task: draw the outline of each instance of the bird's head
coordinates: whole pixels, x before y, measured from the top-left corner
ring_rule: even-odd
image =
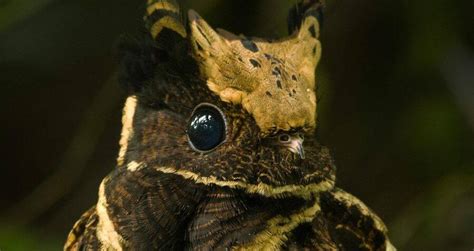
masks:
[[[321,46],[319,40],[319,23],[316,15],[321,7],[316,1],[306,1],[312,3],[298,17],[298,24],[294,26],[289,37],[273,41],[236,35],[220,29],[215,30],[194,11],[189,11],[187,23],[179,19],[179,9],[174,1],[150,1],[145,18],[150,32],[136,43],[124,43],[122,55],[122,81],[132,90],[124,109],[124,128],[122,134],[119,165],[126,166],[132,163],[161,171],[175,173],[198,183],[236,188],[268,196],[283,196],[287,194],[310,196],[313,190],[332,188],[334,181],[334,167],[327,149],[319,145],[314,138],[316,119],[315,69],[321,54]]]

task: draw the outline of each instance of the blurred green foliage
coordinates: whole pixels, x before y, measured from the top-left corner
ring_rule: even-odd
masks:
[[[5,251],[15,251],[34,250],[49,251],[58,250],[62,249],[63,242],[61,238],[57,236],[44,236],[44,234],[37,233],[27,229],[23,229],[12,227],[7,227],[3,226],[0,229],[0,250]]]

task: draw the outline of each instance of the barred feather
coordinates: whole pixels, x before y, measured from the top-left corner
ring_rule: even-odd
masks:
[[[177,33],[183,37],[186,37],[186,30],[183,24],[180,12],[179,6],[175,0],[148,0],[147,5],[146,12],[144,18],[146,27],[150,32],[152,36],[155,40],[159,37],[161,32],[165,29],[171,30]]]

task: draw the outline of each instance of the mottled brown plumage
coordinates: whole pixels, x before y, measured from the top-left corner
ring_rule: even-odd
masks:
[[[262,39],[239,37],[222,30],[216,32],[196,13],[190,11],[189,22],[182,22],[177,2],[149,0],[145,19],[149,34],[121,44],[121,80],[130,92],[124,110],[122,137],[117,167],[101,183],[97,204],[83,215],[74,226],[65,245],[65,250],[203,250],[220,249],[253,250],[395,250],[388,239],[386,229],[382,221],[358,199],[335,186],[335,166],[328,150],[317,142],[314,136],[316,122],[315,68],[319,60],[321,47],[318,39],[321,4],[315,0],[302,1],[290,14],[290,37],[271,42]],[[195,118],[201,111],[206,111],[206,120],[197,123],[209,123],[211,116],[222,116],[223,135],[216,144],[209,148],[197,147],[193,134]],[[212,139],[217,127],[204,136]]]

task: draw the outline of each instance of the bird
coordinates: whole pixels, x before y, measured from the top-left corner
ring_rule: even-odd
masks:
[[[315,135],[317,121],[316,68],[321,56],[321,44],[319,37],[323,5],[319,0],[305,0],[297,2],[290,10],[288,24],[289,36],[278,39],[269,39],[237,35],[222,29],[215,29],[196,12],[190,9],[185,19],[176,0],[147,0],[144,18],[144,31],[138,36],[123,40],[119,46],[119,80],[128,93],[123,110],[120,146],[116,167],[103,179],[99,187],[97,203],[80,217],[68,235],[63,250],[397,250],[389,240],[387,228],[381,219],[359,199],[335,185],[336,168],[329,149],[319,143]]]

